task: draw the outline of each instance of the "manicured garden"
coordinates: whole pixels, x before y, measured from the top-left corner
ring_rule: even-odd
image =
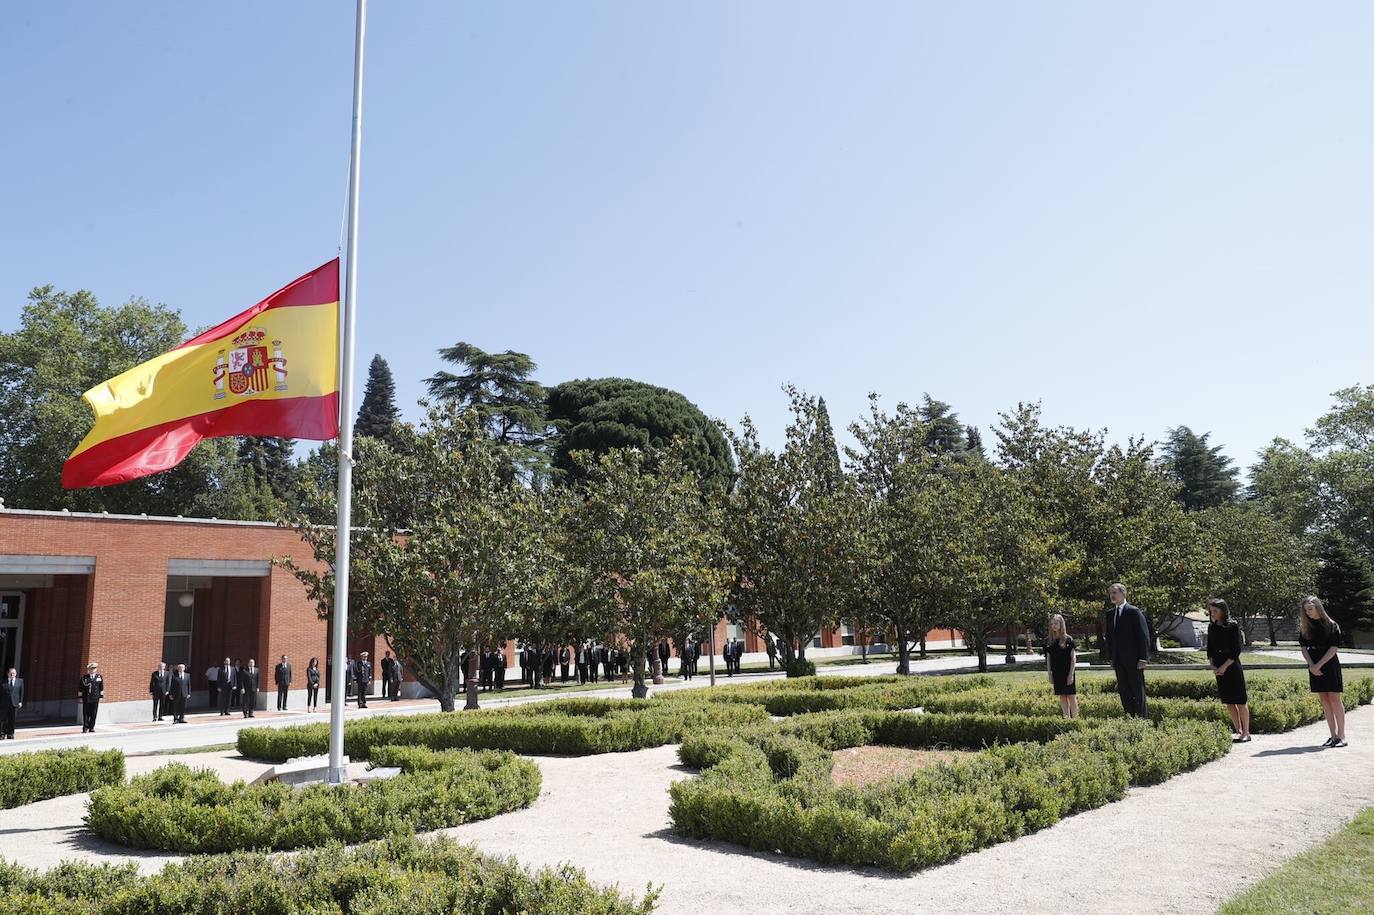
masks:
[[[1296,857],[1252,888],[1222,906],[1218,915],[1308,915],[1312,913],[1366,913],[1374,910],[1374,806],[1356,816],[1352,822],[1324,843]]]

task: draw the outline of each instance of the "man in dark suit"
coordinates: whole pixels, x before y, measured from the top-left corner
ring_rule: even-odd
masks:
[[[666,639],[660,641],[657,647],[657,651],[659,660],[659,671],[662,676],[667,676],[669,660],[671,656],[671,647]]]
[[[383,662],[383,675],[387,684],[387,691],[391,701],[399,701],[399,691],[403,676],[403,669],[399,659],[393,658],[390,651],[387,651]],[[390,666],[387,665],[386,661],[390,661]]]
[[[256,697],[260,687],[260,671],[256,666],[255,659],[250,658],[245,667],[240,668],[237,672],[237,685],[242,697],[242,717],[247,718],[255,717]]]
[[[277,688],[277,710],[282,711],[286,710],[289,690],[292,681],[293,671],[287,655],[283,654],[274,669],[274,682]]]
[[[79,695],[82,701],[83,713],[83,733],[94,731],[100,701],[103,697],[104,681],[96,662],[89,662],[87,668],[87,672],[81,679],[79,686]]]
[[[373,678],[371,661],[368,652],[364,651],[359,654],[359,658],[354,664],[354,679],[358,705],[359,708],[367,708],[367,697],[371,690]]]
[[[185,711],[191,692],[191,676],[186,670],[186,665],[182,663],[177,665],[175,672],[170,675],[169,688],[169,693],[174,723],[185,723]]]
[[[237,679],[237,670],[229,657],[224,657],[222,665],[218,668],[216,680],[218,691],[218,708],[220,716],[229,716],[232,697]]]
[[[1116,677],[1118,690],[1126,716],[1145,718],[1147,711],[1144,672],[1147,666],[1150,646],[1148,627],[1141,611],[1127,601],[1126,589],[1121,583],[1114,583],[1109,589],[1109,599],[1114,606],[1105,613],[1104,625],[1109,655]]]
[[[499,691],[504,689],[504,684],[507,668],[508,661],[504,647],[498,647],[494,654],[493,664],[495,679],[495,688]]]
[[[24,685],[23,680],[17,677],[17,672],[15,668],[10,668],[7,672],[5,680],[0,685],[0,739],[15,739],[15,725],[17,711],[22,707],[24,699]]]
[[[153,703],[153,721],[163,721],[168,699],[171,675],[165,662],[161,662],[151,676],[149,690]]]

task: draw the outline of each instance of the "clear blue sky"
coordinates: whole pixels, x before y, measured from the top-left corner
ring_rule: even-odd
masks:
[[[1374,335],[1374,119],[1374,6],[1363,3],[1070,3],[552,2],[533,3],[374,2],[369,24],[360,270],[359,369],[378,351],[390,361],[409,414],[441,346],[461,340],[531,353],[545,382],[619,374],[679,389],[711,415],[734,421],[748,411],[775,442],[785,421],[783,381],[825,395],[837,426],[858,416],[871,389],[894,401],[931,393],[983,428],[1019,400],[1042,399],[1050,421],[1158,438],[1175,423],[1210,432],[1243,465],[1274,435],[1299,436],[1343,385],[1374,382],[1369,356]],[[10,1],[0,16],[0,328],[13,329],[30,287],[88,288],[110,305],[140,295],[181,308],[190,325],[214,324],[336,252],[345,191],[352,53],[350,2],[64,3]]]

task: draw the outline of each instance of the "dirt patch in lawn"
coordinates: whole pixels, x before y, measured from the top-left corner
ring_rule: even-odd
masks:
[[[947,750],[921,750],[897,747],[875,746],[863,746],[833,751],[832,779],[838,787],[863,787],[883,781],[905,778],[926,767],[970,755],[967,751]]]

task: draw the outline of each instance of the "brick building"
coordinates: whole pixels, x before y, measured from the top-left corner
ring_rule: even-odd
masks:
[[[159,661],[187,664],[192,676],[192,707],[208,702],[207,671],[224,657],[254,659],[263,671],[259,708],[276,699],[270,676],[280,654],[289,655],[296,674],[289,707],[304,706],[304,670],[310,656],[328,664],[330,632],[294,576],[270,561],[279,556],[313,564],[312,552],[293,531],[273,523],[0,509],[0,674],[13,665],[27,685],[24,718],[77,718],[77,685],[88,661],[97,661],[107,684],[101,716],[104,721],[145,721],[150,715],[147,685]],[[859,653],[857,635],[847,626],[819,632],[807,650],[810,658]],[[743,639],[746,663],[767,660],[762,640],[743,627],[721,621],[714,632],[717,655],[729,639]],[[364,634],[351,634],[349,656],[368,650],[376,670],[386,641]],[[927,635],[931,648],[959,645],[957,632],[936,629]],[[506,645],[507,668],[519,664],[515,640]],[[419,683],[405,682],[402,696],[425,695]]]
[[[259,707],[276,700],[270,676],[279,654],[289,655],[296,673],[291,706],[304,706],[304,670],[309,657],[328,658],[329,631],[293,575],[271,564],[271,558],[290,556],[301,562],[313,562],[311,552],[294,532],[269,523],[0,509],[0,668],[16,667],[26,686],[25,718],[76,718],[77,686],[89,660],[98,662],[106,681],[103,721],[146,720],[150,714],[147,688],[151,672],[160,660],[187,663],[192,676],[192,706],[207,702],[207,669],[226,657],[255,658],[264,672]],[[376,661],[382,641],[365,636],[349,640],[350,655],[367,649]]]

